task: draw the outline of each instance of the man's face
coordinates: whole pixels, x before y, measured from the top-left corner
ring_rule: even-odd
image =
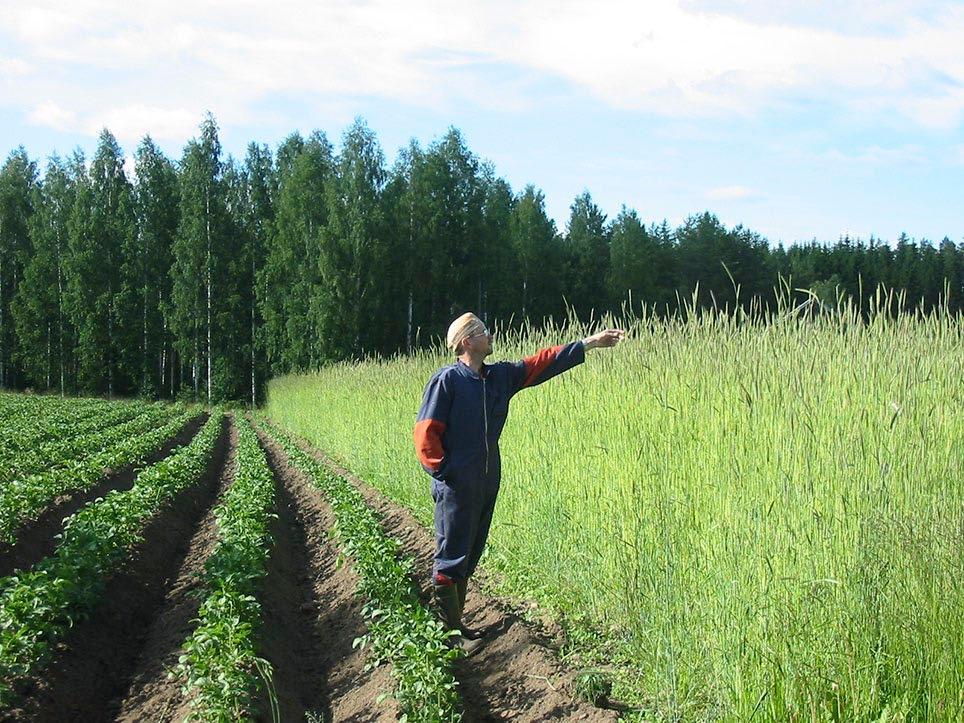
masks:
[[[493,336],[486,328],[483,333],[470,337],[463,343],[471,346],[471,351],[476,354],[485,357],[489,355],[493,352]]]

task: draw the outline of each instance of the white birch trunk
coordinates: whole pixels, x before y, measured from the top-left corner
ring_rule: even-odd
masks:
[[[51,377],[53,365],[52,354],[52,342],[51,338],[52,330],[52,325],[48,318],[47,327],[47,359],[45,381],[46,388],[49,392],[51,385]]]
[[[207,402],[210,406],[212,393],[212,338],[211,317],[212,303],[211,260],[211,239],[210,216],[210,189],[208,188],[206,194],[206,232],[207,242],[206,265],[206,281],[207,313],[206,317],[207,327]]]
[[[253,410],[256,403],[256,384],[255,361],[255,298],[256,300],[255,265],[254,250],[252,247],[251,264],[251,278],[252,284],[250,308],[250,358],[251,406]]]
[[[412,351],[412,336],[413,314],[413,293],[410,288],[408,296],[407,334],[407,350],[410,355]]]
[[[63,297],[62,249],[62,240],[58,230],[57,255],[58,307],[58,320],[59,330],[58,334],[59,344],[60,389],[62,398],[65,396],[65,379],[64,324]]]
[[[4,253],[0,252],[0,387],[4,387],[6,383],[5,354],[6,353],[5,330],[4,303],[5,296],[4,273],[4,266],[3,261],[5,257]],[[3,237],[3,221],[0,217],[0,241]]]

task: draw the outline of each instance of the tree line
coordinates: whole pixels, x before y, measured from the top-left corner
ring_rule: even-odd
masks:
[[[784,302],[833,305],[842,294],[866,305],[879,286],[902,291],[900,305],[926,313],[941,305],[958,314],[964,307],[964,246],[945,238],[938,245],[901,236],[894,247],[875,238],[771,247],[763,237],[742,226],[728,229],[711,213],[696,214],[674,229],[665,222],[646,224],[635,210],[624,207],[609,221],[586,190],[573,201],[565,231],[546,214],[544,194],[532,184],[515,192],[490,164],[475,156],[454,127],[424,149],[413,139],[389,167],[374,132],[359,118],[344,132],[338,152],[323,132],[290,135],[274,150],[252,142],[242,161],[223,154],[215,119],[208,115],[178,161],[166,157],[148,135],[137,147],[130,175],[118,140],[105,129],[90,160],[78,149],[66,158],[51,156],[42,174],[22,147],[12,152],[0,171],[0,386],[77,393],[215,400],[259,400],[267,377],[347,359],[411,351],[443,333],[450,319],[467,309],[502,325],[603,313],[643,304],[662,314],[698,307],[773,309],[781,292]]]

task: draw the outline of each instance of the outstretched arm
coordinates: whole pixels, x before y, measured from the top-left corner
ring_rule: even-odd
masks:
[[[514,377],[513,394],[522,389],[538,385],[570,369],[584,361],[586,350],[614,346],[626,333],[618,329],[610,329],[569,344],[543,349],[532,355],[512,364]]]
[[[586,351],[597,348],[608,348],[614,346],[625,337],[625,331],[620,329],[608,329],[581,340]]]

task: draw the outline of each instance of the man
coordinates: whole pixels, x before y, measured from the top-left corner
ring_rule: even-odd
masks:
[[[493,352],[492,335],[476,315],[467,313],[454,320],[447,331],[447,343],[457,356],[456,362],[437,371],[426,386],[414,431],[415,448],[422,467],[433,477],[431,490],[435,505],[434,518],[436,549],[433,570],[433,586],[436,603],[449,629],[461,631],[454,641],[469,656],[482,645],[481,636],[461,626],[468,581],[474,572],[485,545],[500,484],[501,464],[498,441],[506,420],[510,398],[525,388],[535,386],[583,362],[585,350],[613,346],[625,336],[622,330],[610,329],[569,344],[544,349],[520,361],[484,364],[484,359]]]

